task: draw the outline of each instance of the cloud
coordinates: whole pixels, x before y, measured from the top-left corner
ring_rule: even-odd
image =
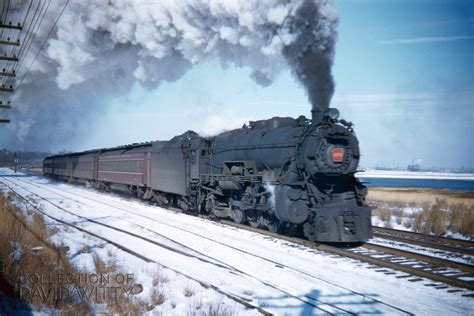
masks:
[[[446,42],[450,42],[464,40],[469,40],[474,39],[474,36],[468,35],[464,35],[466,36],[457,36],[435,37],[426,37],[408,38],[404,38],[388,40],[381,41],[379,42],[380,44],[389,45],[399,45],[420,44],[429,43]]]

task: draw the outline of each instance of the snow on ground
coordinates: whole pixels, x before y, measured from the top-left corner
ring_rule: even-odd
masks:
[[[381,219],[380,216],[374,215],[373,214],[371,218],[372,226],[392,228],[397,230],[401,230],[413,232],[417,232],[413,228],[413,218],[408,217],[416,213],[424,210],[420,207],[412,207],[398,208],[394,207],[393,209],[403,211],[403,216],[400,218],[396,218],[398,217],[392,214],[388,222]],[[446,237],[451,238],[467,240],[473,240],[468,236],[466,236],[459,233],[454,233],[448,230],[442,237]]]
[[[118,264],[128,273],[133,273],[145,288],[143,298],[151,289],[150,278],[157,273],[165,273],[169,281],[164,289],[167,295],[175,298],[175,309],[169,300],[155,310],[167,314],[181,314],[189,304],[188,299],[182,295],[183,285],[190,282],[187,276],[212,285],[227,293],[247,299],[249,303],[278,315],[307,315],[333,313],[353,313],[366,314],[373,313],[396,314],[414,313],[423,315],[440,314],[470,314],[474,308],[473,300],[462,296],[462,292],[449,293],[451,288],[439,289],[424,285],[434,283],[428,280],[413,282],[397,277],[406,274],[399,272],[389,275],[369,269],[369,265],[358,261],[333,255],[248,231],[171,211],[113,194],[105,194],[87,188],[54,181],[38,176],[20,174],[14,175],[9,169],[0,169],[0,182],[13,187],[19,194],[26,196],[47,213],[68,222],[73,222],[81,228],[113,241],[138,253],[155,262],[148,264],[110,245],[76,230],[63,228],[56,236],[70,247],[69,254],[77,265],[90,268],[92,252],[107,256],[112,252]],[[211,290],[196,286],[196,297],[200,297],[203,301],[222,300],[240,314],[255,313]],[[91,249],[90,253],[76,254],[85,244]],[[133,236],[117,230],[122,229],[136,234]],[[9,191],[5,185],[2,190]],[[110,227],[101,226],[102,222]]]
[[[413,244],[401,242],[380,238],[372,238],[369,242],[383,246],[400,249],[421,254],[440,258],[462,263],[469,264],[474,266],[474,257],[470,255],[455,253],[448,251],[425,247]]]
[[[391,215],[390,221],[388,223],[383,220],[378,216],[376,215],[372,215],[372,225],[374,226],[391,228],[399,230],[409,231],[413,231],[412,226],[410,222],[412,219],[406,216],[401,217],[401,223],[399,224],[395,215]],[[406,214],[412,214],[410,213],[404,213],[404,215]],[[419,211],[422,211],[421,207]]]
[[[474,174],[451,173],[433,172],[423,172],[392,170],[381,170],[367,169],[362,172],[357,173],[357,177],[362,178],[381,178],[420,179],[441,179],[464,180],[474,180]]]

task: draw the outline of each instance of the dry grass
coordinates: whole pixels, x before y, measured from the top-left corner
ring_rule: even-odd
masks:
[[[373,211],[372,215],[377,216],[379,217],[382,222],[390,222],[392,213],[390,209],[388,208],[383,207],[379,207]]]
[[[194,295],[195,294],[193,290],[193,289],[188,286],[184,289],[183,295],[186,297],[190,297]]]
[[[32,215],[30,220],[17,208],[12,194],[0,195],[0,259],[2,276],[14,289],[18,297],[20,293],[20,287],[32,289],[38,284],[36,280],[25,278],[20,276],[49,275],[52,271],[56,273],[73,274],[78,273],[69,261],[65,252],[66,247],[57,247],[48,241],[48,233],[41,215],[33,212],[26,212]],[[88,314],[90,309],[89,305],[84,302],[75,302],[72,297],[64,300],[42,299],[38,296],[26,295],[23,291],[23,297],[27,304],[40,308],[44,307],[58,309],[58,314],[69,313]],[[51,283],[46,283],[41,285],[45,291],[52,291],[57,284]],[[23,278],[24,283],[20,283]]]
[[[402,206],[413,205],[422,205],[423,203],[427,203],[431,205],[435,203],[437,199],[445,199],[448,205],[461,204],[468,206],[474,206],[474,192],[461,192],[446,190],[427,189],[409,188],[380,188],[377,187],[373,188],[369,188],[367,198],[368,203],[378,203],[382,202],[389,203],[392,205]]]
[[[117,272],[117,267],[116,263],[114,259],[109,257],[109,259],[105,262],[96,254],[93,255],[93,260],[95,268],[95,272],[98,274],[103,275],[109,275],[113,274]]]
[[[450,231],[455,233],[459,233],[470,238],[474,238],[474,192],[458,192],[446,190],[418,189],[394,188],[370,188],[367,200],[369,204],[378,207],[373,211],[373,215],[378,216],[384,222],[384,226],[389,226],[391,216],[395,216],[397,223],[409,228],[413,227],[414,231],[428,234],[443,235]],[[421,207],[422,211],[408,216],[403,212],[403,208],[408,206],[413,207]],[[405,217],[409,217],[407,221]]]
[[[207,308],[206,315],[209,316],[230,316],[235,315],[235,312],[228,306],[224,306],[226,305],[222,302],[216,302],[216,303],[209,305],[208,310]]]
[[[449,228],[449,219],[450,209],[448,208],[446,200],[439,199],[432,205],[427,204],[429,203],[424,203],[422,211],[416,214],[413,225],[415,231],[423,233],[428,234],[432,233],[436,235],[444,235]]]
[[[18,297],[22,288],[32,289],[39,284],[36,280],[26,279],[26,282],[20,283],[22,276],[46,276],[63,274],[68,275],[84,274],[84,271],[77,270],[70,262],[67,255],[68,247],[57,246],[48,241],[49,237],[59,232],[58,228],[47,230],[42,216],[32,211],[24,212],[29,215],[28,219],[15,204],[19,204],[11,194],[5,196],[0,193],[0,275],[9,285]],[[94,305],[103,301],[97,302],[72,296],[67,299],[51,299],[45,300],[36,295],[27,296],[23,295],[25,303],[37,310],[52,309],[56,315],[68,315],[73,314],[82,315],[104,313],[95,309],[100,305]],[[133,296],[127,297],[124,293],[117,298],[111,293],[106,297],[105,304],[105,314],[124,315],[141,315],[164,303],[165,297],[162,290],[154,289],[148,303]],[[111,252],[108,251],[106,262],[97,255],[93,255],[93,261],[95,268],[95,274],[102,275],[126,274],[119,271]],[[41,282],[41,288],[46,294],[57,289],[59,283],[51,282]],[[75,286],[87,286],[92,284],[79,281],[68,285],[69,289]],[[79,251],[85,253],[91,253],[89,247],[85,247]],[[117,286],[116,281],[111,277],[109,286]]]
[[[153,275],[152,280],[152,285],[155,287],[159,285],[164,283],[168,283],[169,281],[169,279],[165,276],[162,274],[161,270],[159,270]]]
[[[450,206],[450,219],[449,217],[450,225],[450,229],[453,231],[458,232],[473,239],[474,239],[474,206],[470,206],[468,207],[462,204],[455,204]]]
[[[399,225],[401,225],[404,217],[404,213],[403,209],[396,209],[392,211],[392,215],[395,216],[396,223]]]
[[[55,226],[49,229],[46,228],[43,217],[33,210],[28,210],[23,213],[16,205],[19,204],[11,194],[6,196],[0,195],[0,274],[18,293],[20,286],[32,287],[30,279],[25,283],[19,283],[20,275],[54,275],[58,274],[73,275],[83,274],[86,272],[77,270],[69,260],[68,255],[69,248],[62,245],[56,246],[47,239],[65,229],[61,226],[61,230]],[[111,293],[106,296],[105,303],[101,305],[104,301],[97,302],[93,299],[89,300],[77,296],[58,300],[42,300],[37,296],[26,298],[25,302],[35,310],[52,311],[58,315],[66,315],[75,314],[80,315],[95,314],[118,315],[142,315],[151,311],[160,312],[155,308],[165,303],[167,299],[163,286],[170,281],[166,275],[159,270],[153,276],[152,282],[153,288],[146,300],[137,297],[132,294],[129,298],[125,294],[121,294],[118,298]],[[231,307],[221,302],[204,305],[192,285],[188,284],[183,290],[183,294],[189,307],[189,314],[210,315],[235,315]],[[79,253],[92,255],[96,275],[108,275],[127,274],[120,271],[111,248],[101,251],[107,255],[100,257],[90,247],[85,246],[79,249]],[[44,291],[49,292],[51,288],[57,288],[58,283],[47,283],[41,284]],[[170,298],[172,308],[176,307],[178,303],[177,298]],[[80,281],[71,285],[71,287],[89,285]],[[111,276],[109,286],[116,286]]]
[[[160,305],[161,305],[165,302],[166,298],[162,290],[156,289],[154,290],[153,291],[151,297],[151,305],[154,307]]]
[[[188,308],[187,315],[190,316],[198,315],[202,315],[202,313],[201,311],[203,307],[203,304],[201,299],[192,301],[191,302],[188,306]]]

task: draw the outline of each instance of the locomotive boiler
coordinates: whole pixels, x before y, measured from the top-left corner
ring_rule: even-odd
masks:
[[[290,234],[299,230],[310,240],[350,242],[365,240],[370,237],[370,208],[365,204],[366,188],[354,177],[360,157],[358,142],[352,129],[352,125],[344,120],[338,121],[339,112],[335,109],[330,109],[323,111],[313,111],[313,118],[311,122],[302,116],[296,119],[288,118],[275,118],[251,123],[243,128],[221,134],[213,139],[210,158],[210,174],[200,176],[200,183],[217,191],[207,191],[206,209],[217,216],[231,216],[237,223],[246,221],[253,226],[264,226],[273,231],[284,231]]]
[[[334,108],[323,110],[313,110],[311,120],[301,116],[297,119],[276,117],[271,119],[251,122],[241,128],[223,133],[213,137],[204,138],[193,132],[189,131],[168,141],[153,142],[50,157],[44,160],[44,174],[80,181],[86,181],[99,188],[124,190],[162,205],[176,205],[188,212],[205,213],[212,217],[229,218],[238,223],[247,223],[254,227],[261,227],[291,235],[303,235],[310,240],[324,242],[359,242],[371,238],[371,210],[365,202],[367,191],[354,175],[357,170],[360,154],[357,140],[351,123],[339,119],[339,112]]]

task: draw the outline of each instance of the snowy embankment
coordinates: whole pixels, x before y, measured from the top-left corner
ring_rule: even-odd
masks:
[[[362,178],[388,178],[411,179],[428,179],[451,180],[474,180],[474,174],[451,173],[431,172],[424,172],[389,170],[381,170],[368,169],[357,173],[357,177]]]
[[[241,298],[251,305],[273,314],[286,315],[341,314],[345,313],[372,314],[469,314],[473,307],[471,300],[462,296],[463,292],[450,292],[452,288],[438,289],[424,284],[434,283],[430,281],[411,282],[400,272],[387,274],[370,269],[368,264],[340,257],[248,231],[227,226],[211,221],[174,212],[138,201],[40,177],[14,173],[7,169],[0,169],[0,184],[3,191],[14,190],[49,215],[68,223],[73,223],[86,232],[61,224],[45,216],[47,224],[59,227],[53,239],[68,246],[70,260],[80,268],[91,272],[93,255],[98,255],[107,260],[112,256],[120,270],[134,275],[136,282],[142,284],[144,291],[138,295],[145,301],[157,286],[167,299],[152,311],[179,315],[198,312],[196,306],[205,306],[214,302],[221,302],[238,314],[258,314],[257,309],[249,309],[228,297]],[[141,259],[117,247],[118,245],[141,255]],[[182,294],[189,286],[193,294],[189,297]],[[168,282],[152,282],[157,279],[167,278]],[[99,238],[93,237],[85,232],[94,233]],[[114,241],[114,245],[103,240]]]

